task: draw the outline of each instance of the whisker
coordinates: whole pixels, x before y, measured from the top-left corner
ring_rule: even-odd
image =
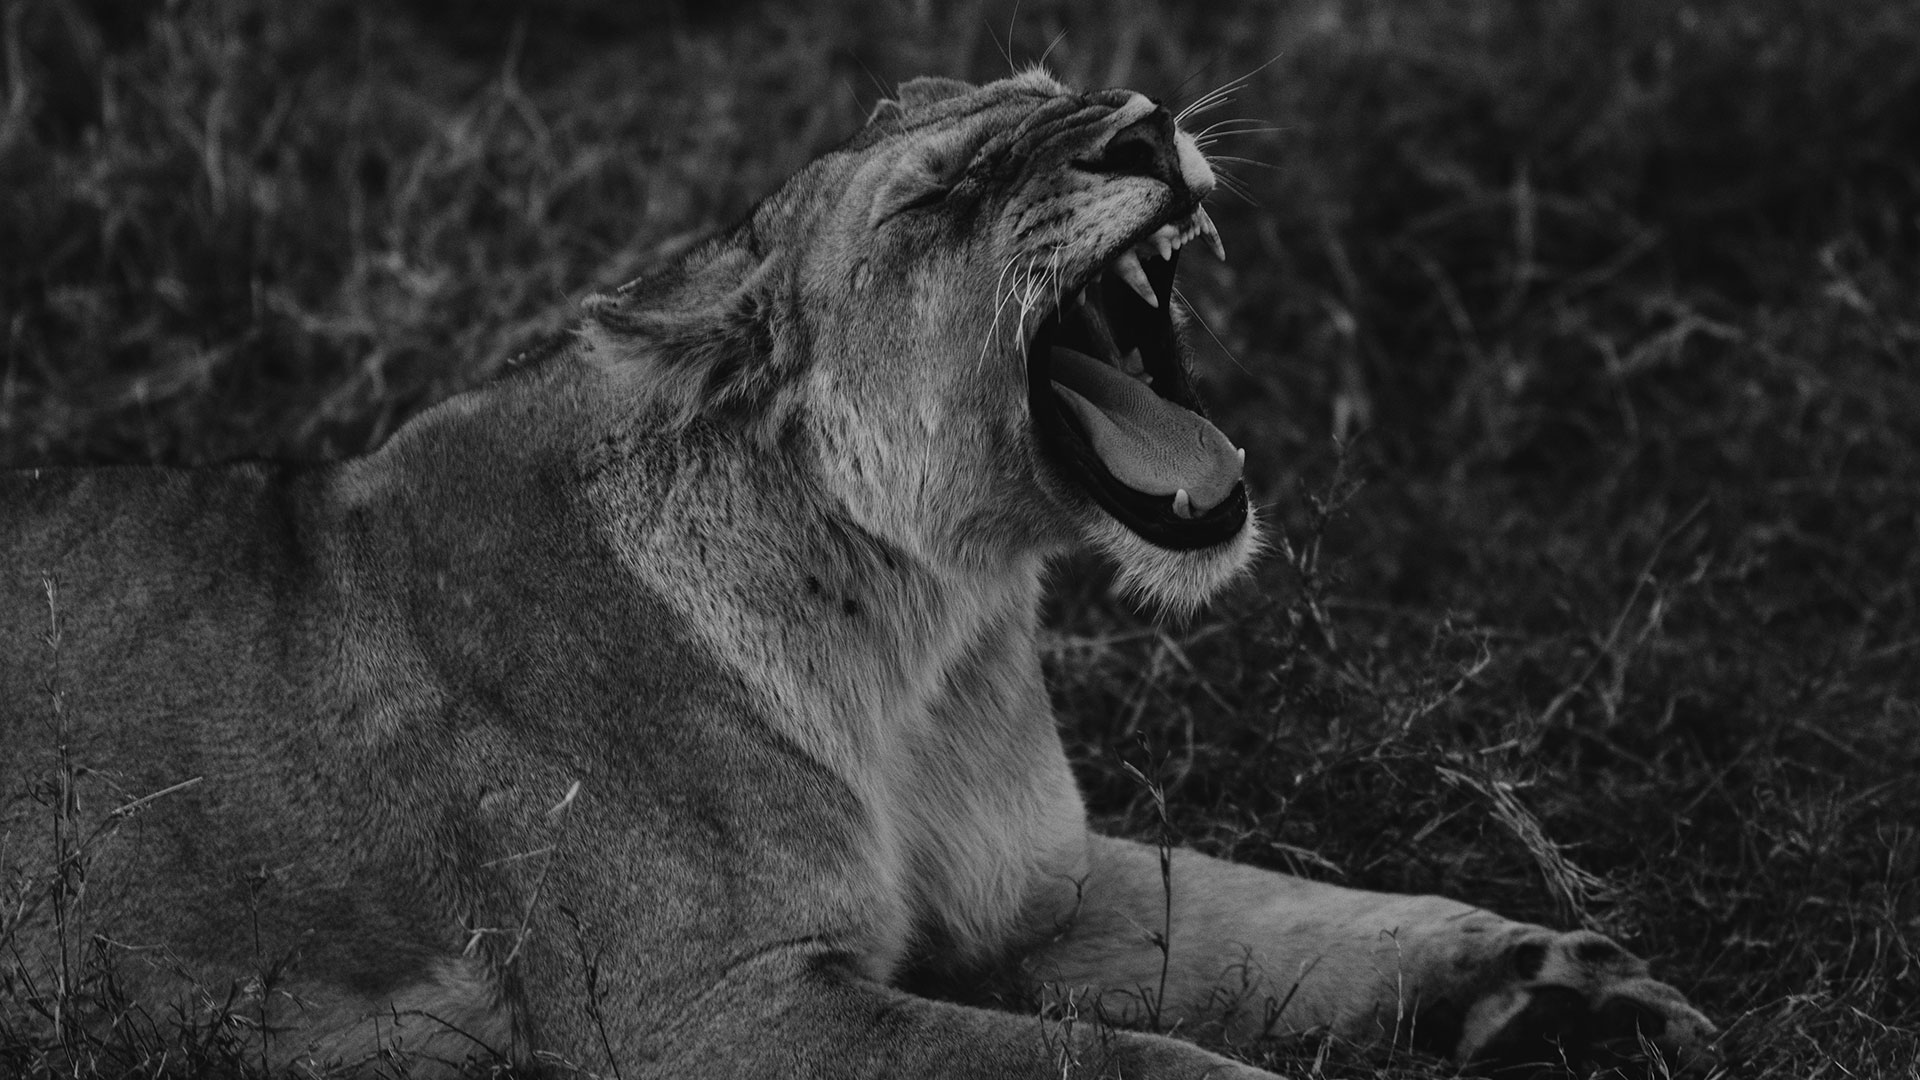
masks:
[[[1048,58],[1052,52],[1064,39],[1067,35],[1067,30],[1062,29],[1048,45],[1041,55],[1037,62],[1040,66],[1044,66]]]
[[[987,354],[997,337],[1002,315],[1007,302],[1013,298],[1011,288],[1003,297],[1001,288],[1020,256],[1016,255],[1008,259],[997,277],[993,292],[995,298],[993,319],[985,334],[980,352],[976,359],[976,370],[984,370]]]
[[[1221,349],[1231,362],[1245,374],[1254,378],[1253,373],[1233,352],[1213,330],[1193,303],[1185,297],[1183,292],[1176,286],[1173,291],[1187,311],[1202,327]]]
[[[1176,124],[1181,123],[1188,117],[1201,115],[1215,110],[1230,104],[1235,100],[1231,95],[1225,95],[1204,103],[1196,103],[1190,106],[1179,114]]]
[[[1208,62],[1181,79],[1176,85],[1169,90],[1167,95],[1169,99],[1177,99],[1185,90],[1187,86],[1200,76],[1213,61]]]
[[[992,23],[983,19],[983,24],[996,48],[1002,55],[1008,66],[1009,74],[1017,74],[1017,65],[1011,54],[1010,48],[1012,41],[1012,27],[1010,26],[1007,44],[1003,45]]]
[[[1276,170],[1277,166],[1267,162],[1242,157],[1226,155],[1208,155],[1208,162],[1227,162],[1270,170]]]
[[[1249,205],[1257,207],[1263,205],[1253,197],[1248,187],[1242,180],[1223,169],[1217,169],[1213,172],[1219,185]]]
[[[1008,300],[1016,305],[1015,324],[1010,333],[1017,338],[1031,308],[1031,301],[1034,276],[1034,256],[1029,252],[1026,266],[1015,276],[1010,286]]]
[[[1011,257],[1001,271],[994,290],[995,296],[994,316],[976,361],[976,368],[984,369],[989,351],[998,338],[1002,317],[1010,303],[1017,305],[1019,311],[1015,333],[1023,329],[1028,316],[1036,310],[1038,300],[1052,291],[1056,292],[1060,283],[1057,265],[1065,246],[1054,242],[1046,249],[1047,267],[1036,267],[1040,252],[1029,252]],[[1027,264],[1016,273],[1015,268],[1023,258]],[[1001,284],[1006,284],[1006,292],[1001,294]]]
[[[1015,334],[1022,333],[1029,316],[1038,309],[1037,301],[1055,287],[1058,277],[1056,266],[1060,248],[1056,246],[1050,250],[1047,264],[1035,278],[1030,271],[1020,301],[1020,317]]]
[[[1274,55],[1254,69],[1202,95],[1177,113],[1175,119],[1176,125],[1193,115],[1198,115],[1226,103],[1221,100],[1247,85],[1252,78],[1274,64],[1283,56],[1283,52]]]
[[[1014,44],[1020,8],[1020,0],[1016,0],[1009,18],[1009,23],[1006,38],[1007,45],[1003,51],[1008,61],[1010,74],[1018,74],[1018,68],[1011,55],[1011,50]],[[1044,64],[1044,54],[1040,62]]]
[[[1209,140],[1221,137],[1280,132],[1286,129],[1279,126],[1271,125],[1254,118],[1229,118],[1220,120],[1193,134],[1195,140]],[[1234,127],[1229,125],[1259,125],[1260,126]]]
[[[1048,270],[1054,310],[1059,310],[1062,305],[1061,287],[1064,283],[1063,275],[1058,272],[1057,263],[1057,257],[1061,249],[1055,248],[1054,253],[1055,257],[1050,259]]]
[[[1208,111],[1231,100],[1231,95],[1245,85],[1246,76],[1242,76],[1210,91],[1190,103],[1176,114],[1176,125],[1188,117]]]
[[[859,58],[855,56],[855,60],[867,76],[882,99],[889,99],[897,96],[878,75]]]

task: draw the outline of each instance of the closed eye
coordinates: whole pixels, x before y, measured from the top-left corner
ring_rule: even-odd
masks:
[[[894,213],[910,212],[933,208],[943,202],[952,189],[950,187],[943,186],[932,188],[894,208]]]

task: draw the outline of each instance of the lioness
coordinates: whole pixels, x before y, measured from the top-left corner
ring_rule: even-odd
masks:
[[[311,1071],[409,1067],[417,1074],[501,1061],[653,1076],[1051,1077],[1078,1069],[1134,1077],[1255,1075],[1188,1042],[914,996],[902,984],[1069,997],[1085,1012],[1240,1038],[1321,1028],[1352,1038],[1421,1039],[1462,1060],[1555,1055],[1637,1031],[1682,1057],[1703,1048],[1712,1025],[1609,939],[1513,922],[1449,899],[1361,893],[1172,850],[1092,834],[1052,720],[1034,645],[1043,566],[1090,544],[1151,604],[1188,608],[1242,570],[1257,542],[1238,450],[1202,416],[1185,373],[1171,286],[1181,248],[1220,240],[1203,206],[1216,181],[1197,145],[1154,100],[1122,89],[1080,94],[1035,71],[979,88],[939,78],[909,82],[845,145],[802,170],[734,229],[610,295],[593,298],[566,345],[417,417],[373,455],[329,466],[17,471],[0,478],[0,757],[9,1023],[32,1024],[35,1001],[87,1002],[84,972],[105,966],[147,1017],[219,1017],[259,1061]]]

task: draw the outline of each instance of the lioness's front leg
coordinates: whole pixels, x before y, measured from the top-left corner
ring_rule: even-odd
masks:
[[[1563,933],[1510,920],[1443,897],[1378,894],[1322,884],[1174,849],[1164,873],[1160,850],[1135,842],[1094,836],[1078,909],[1062,934],[1034,954],[1030,973],[1041,981],[1093,988],[1109,1012],[1166,1024],[1223,1025],[1230,1040],[1321,1029],[1358,1040],[1394,1039],[1439,1050],[1461,1060],[1545,1060],[1584,1055],[1593,1044],[1644,1034],[1673,1059],[1699,1057],[1714,1027],[1674,989],[1648,977],[1645,963],[1595,932]]]
[[[1156,1035],[1040,1021],[1033,1017],[925,999],[871,981],[823,946],[807,943],[771,950],[736,966],[718,983],[685,1002],[684,1015],[650,1047],[632,1047],[625,1057],[645,1076],[818,1078],[822,1080],[1018,1080],[1276,1080],[1270,1074],[1233,1062],[1187,1042]]]

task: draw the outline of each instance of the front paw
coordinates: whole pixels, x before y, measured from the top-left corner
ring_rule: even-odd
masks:
[[[1689,1069],[1711,1063],[1714,1025],[1671,986],[1648,977],[1647,964],[1602,935],[1586,931],[1563,933],[1533,927],[1534,932],[1507,944],[1482,972],[1484,992],[1466,1007],[1453,1057],[1498,1075],[1538,1064],[1617,1065],[1640,1057],[1647,1047],[1670,1067]]]

